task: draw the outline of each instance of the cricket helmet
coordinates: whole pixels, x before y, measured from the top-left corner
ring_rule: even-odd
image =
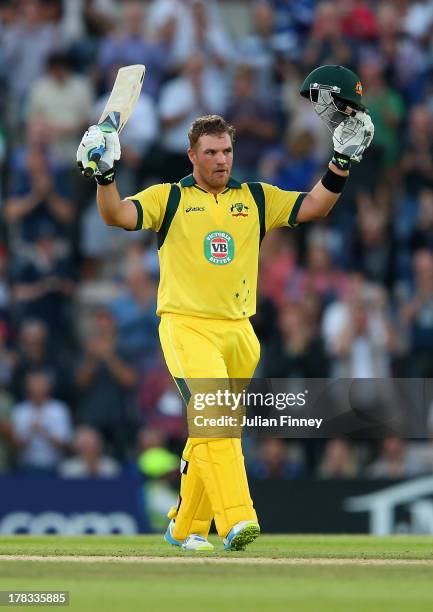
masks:
[[[333,134],[339,124],[350,116],[354,117],[357,111],[366,111],[362,103],[362,85],[358,76],[352,71],[340,65],[325,65],[315,69],[305,79],[300,90],[300,94],[311,101],[315,111]]]

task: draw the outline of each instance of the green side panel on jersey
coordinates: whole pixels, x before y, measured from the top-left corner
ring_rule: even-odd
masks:
[[[174,379],[176,383],[184,401],[187,407],[191,398],[191,393],[185,381],[185,379],[181,378],[174,377]]]
[[[158,250],[163,246],[166,237],[174,217],[177,211],[179,204],[181,196],[181,190],[177,184],[172,184],[171,186],[164,218],[160,229],[157,234]]]
[[[247,184],[254,199],[258,210],[260,229],[260,244],[263,239],[266,233],[265,210],[265,196],[263,188],[260,182],[251,182]]]

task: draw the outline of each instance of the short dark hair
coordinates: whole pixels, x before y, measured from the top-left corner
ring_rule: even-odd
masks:
[[[226,122],[224,118],[218,115],[207,115],[198,118],[193,122],[188,133],[188,136],[191,149],[196,145],[200,137],[204,135],[220,135],[226,133],[228,133],[231,139],[232,143],[234,142],[235,128]]]
[[[53,51],[48,57],[46,61],[46,65],[47,69],[66,68],[69,70],[73,70],[73,61],[71,56],[68,52],[60,51]]]

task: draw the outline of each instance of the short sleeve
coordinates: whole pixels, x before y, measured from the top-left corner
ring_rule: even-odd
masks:
[[[157,232],[160,228],[164,217],[171,186],[169,182],[152,186],[132,196],[126,196],[130,200],[135,204],[138,213],[136,230],[147,229],[151,229]]]
[[[284,227],[297,227],[297,216],[302,203],[307,194],[303,192],[286,191],[272,185],[262,183],[265,196],[265,208],[266,232],[273,228]]]

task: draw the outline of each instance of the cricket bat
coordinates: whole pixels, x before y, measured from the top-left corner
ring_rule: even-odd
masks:
[[[140,93],[146,69],[144,65],[138,64],[123,67],[119,69],[112,91],[99,120],[98,125],[109,130],[113,128],[120,133],[132,113]],[[84,176],[89,177],[93,176],[97,168],[97,164],[104,152],[104,148],[100,147],[93,150],[89,156],[88,164],[84,170]]]

